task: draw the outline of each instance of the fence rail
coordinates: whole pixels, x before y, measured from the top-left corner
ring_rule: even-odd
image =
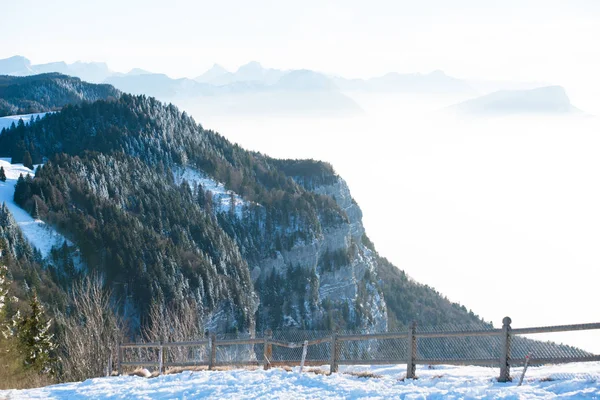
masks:
[[[275,339],[272,331],[267,330],[261,338],[219,338],[212,332],[207,339],[181,342],[119,343],[117,364],[118,374],[122,374],[123,367],[157,367],[161,374],[166,367],[206,367],[210,369],[221,366],[261,366],[265,369],[275,366],[298,366],[303,361],[305,365],[330,365],[330,373],[338,372],[338,365],[374,365],[407,364],[406,378],[416,378],[416,365],[467,365],[496,366],[500,368],[499,382],[511,381],[510,367],[526,364],[524,354],[528,355],[530,365],[600,361],[600,355],[592,354],[573,347],[551,343],[544,343],[520,337],[520,335],[588,330],[600,330],[600,323],[593,323],[524,328],[511,328],[511,318],[505,317],[501,329],[485,329],[436,331],[431,329],[418,332],[416,323],[411,324],[408,330],[401,332],[358,334],[339,334],[335,332],[317,337],[297,337],[293,340],[282,340],[280,331]],[[305,336],[317,336],[316,332],[304,332]]]

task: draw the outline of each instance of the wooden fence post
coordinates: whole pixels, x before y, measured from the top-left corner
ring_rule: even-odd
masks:
[[[417,355],[416,321],[413,321],[410,326],[408,333],[407,366],[406,379],[415,379],[416,370],[416,366],[415,362]]]
[[[159,346],[158,361],[159,365],[158,366],[158,372],[160,376],[163,372],[163,342],[161,339]]]
[[[307,354],[308,342],[308,340],[305,340],[303,344],[303,350],[301,360],[299,373],[302,373],[304,367]]]
[[[216,335],[214,332],[210,334],[209,339],[210,354],[209,365],[209,370],[210,370],[214,369],[216,362],[216,345],[217,347],[216,340]]]
[[[331,355],[330,368],[330,374],[338,372],[338,368],[339,352],[337,340],[337,332],[333,332],[331,339],[330,350]]]
[[[109,347],[109,354],[107,367],[106,372],[106,377],[110,377],[112,374],[112,351]]]
[[[500,359],[500,375],[497,382],[510,382],[512,379],[510,375],[510,360],[511,350],[510,352],[511,344],[511,325],[510,325],[512,321],[510,317],[504,317],[503,322],[502,334],[501,339],[502,343]]]
[[[264,371],[270,369],[270,366],[272,358],[272,344],[269,343],[269,339],[273,338],[272,337],[272,331],[271,329],[267,329],[264,334],[263,360]]]
[[[118,376],[121,376],[122,374],[122,350],[120,338],[117,345],[117,372]]]

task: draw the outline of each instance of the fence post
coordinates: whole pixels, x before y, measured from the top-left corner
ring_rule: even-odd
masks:
[[[417,355],[417,349],[416,326],[417,326],[416,321],[413,321],[409,327],[408,336],[408,342],[407,366],[406,379],[415,379],[416,370],[416,366],[415,362]]]
[[[330,368],[330,374],[339,372],[338,371],[338,364],[339,354],[337,340],[337,336],[339,335],[335,331],[332,335],[331,339],[330,350],[331,355]]]
[[[107,368],[106,373],[106,377],[110,377],[112,374],[112,351],[109,346],[109,354]]]
[[[122,350],[120,338],[117,345],[117,372],[118,376],[121,376],[122,374]]]
[[[500,359],[500,375],[497,382],[510,382],[512,379],[510,375],[510,357],[511,353],[510,349],[511,345],[511,325],[510,325],[512,321],[510,317],[506,317],[503,319],[502,338],[501,336],[502,344]]]
[[[159,360],[158,361],[159,363],[158,368],[158,372],[160,376],[163,372],[163,342],[161,339],[159,347],[159,352],[158,356]]]
[[[305,340],[303,344],[303,350],[301,360],[299,373],[302,373],[304,367],[307,354],[308,342],[308,340]]]
[[[209,340],[210,355],[209,362],[209,370],[210,370],[214,369],[216,362],[216,335],[213,331],[213,333],[210,333]]]
[[[273,338],[272,337],[272,331],[271,329],[267,329],[264,334],[263,360],[264,371],[270,369],[270,367],[272,356],[272,344],[269,343],[269,339]]]

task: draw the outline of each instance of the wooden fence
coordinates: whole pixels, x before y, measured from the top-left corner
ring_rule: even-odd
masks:
[[[144,366],[157,367],[160,374],[168,367],[178,367],[205,366],[211,369],[220,366],[261,366],[266,370],[274,366],[298,366],[303,360],[303,365],[330,365],[330,373],[337,373],[339,365],[374,365],[407,364],[406,378],[416,378],[416,365],[438,365],[436,364],[495,366],[500,367],[499,382],[511,381],[510,366],[524,365],[526,358],[511,358],[511,348],[515,338],[519,335],[590,330],[600,330],[600,323],[593,323],[512,329],[510,317],[505,317],[501,329],[462,330],[450,331],[418,331],[414,322],[406,332],[363,334],[332,334],[322,338],[292,342],[274,339],[271,330],[265,332],[264,338],[231,339],[219,340],[213,332],[207,339],[187,342],[171,342],[135,343],[119,344],[118,349],[117,369],[120,376],[124,366]],[[485,358],[423,357],[419,356],[419,339],[436,338],[471,338],[473,337],[495,337],[500,346],[499,357]],[[406,341],[405,356],[386,359],[373,359],[340,357],[340,348],[344,343],[385,340],[402,339]],[[238,346],[241,345],[262,345],[262,360],[254,359],[227,361],[217,361],[217,349],[222,346]],[[329,357],[307,360],[303,358],[280,360],[273,359],[273,347],[292,349],[300,349],[324,344],[328,344]],[[577,350],[574,355],[546,356],[531,355],[528,361],[530,365],[534,365],[600,361],[600,356]],[[166,350],[173,347],[182,348],[202,348],[205,359],[192,361],[170,361],[165,359]],[[124,349],[158,349],[157,359],[152,361],[144,360],[125,361],[123,355]]]

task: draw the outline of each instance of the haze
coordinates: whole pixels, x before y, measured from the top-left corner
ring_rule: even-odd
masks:
[[[56,61],[106,61],[112,69],[125,72],[136,67],[177,77],[196,77],[217,62],[232,70],[251,60],[282,69],[305,68],[348,77],[369,77],[391,72],[427,72],[438,69],[471,82],[505,81],[563,85],[573,104],[587,113],[571,117],[539,116],[499,118],[455,118],[436,111],[463,99],[351,95],[367,112],[362,116],[343,118],[218,117],[206,114],[201,107],[190,102],[178,104],[196,116],[196,120],[248,148],[277,157],[321,159],[330,162],[349,185],[363,212],[367,232],[380,252],[415,279],[433,287],[498,326],[503,316],[510,315],[516,326],[593,322],[600,320],[596,305],[600,251],[599,123],[592,115],[600,113],[600,57],[596,41],[600,34],[600,3],[592,0],[505,2],[467,0],[411,2],[307,1],[300,3],[261,1],[251,2],[133,1],[126,3],[108,0],[92,9],[87,2],[71,0],[48,1],[32,0],[26,10],[18,1],[2,4],[0,59],[20,54],[37,63]],[[600,345],[585,333],[573,333],[564,341],[598,351]],[[564,336],[551,334],[550,339],[560,341]]]

